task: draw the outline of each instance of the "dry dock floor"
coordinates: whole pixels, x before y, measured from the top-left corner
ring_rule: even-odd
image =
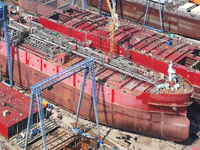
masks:
[[[126,150],[190,150],[190,146],[183,145],[173,142],[146,136],[128,132],[115,129],[101,125],[100,124],[100,129],[101,139],[102,139],[105,146],[104,149],[108,149],[109,150],[113,149]],[[70,113],[63,109],[56,106],[53,107],[51,119],[52,118],[54,118],[56,123],[57,122],[60,126],[61,127],[54,131],[49,134],[47,134],[47,145],[49,149],[55,149],[52,147],[56,147],[60,143],[65,140],[77,133],[73,130],[73,126],[75,121],[76,115]],[[77,128],[84,128],[87,132],[86,131],[87,134],[95,137],[97,135],[97,131],[96,124],[94,123],[81,118],[79,118],[78,124]],[[6,142],[2,145],[2,149],[6,148],[10,150],[23,150],[13,142],[1,136],[0,135],[0,140]],[[42,150],[42,139],[41,139],[29,146],[29,149],[34,150]],[[62,120],[58,119],[57,117],[58,113],[63,115],[61,116],[63,116]],[[130,145],[129,144],[125,142],[126,138]],[[128,136],[131,139],[127,139]]]
[[[100,129],[101,139],[102,139],[105,146],[104,149],[108,149],[131,150],[190,150],[191,146],[184,145],[176,143],[172,141],[168,141],[164,140],[137,134],[119,130],[108,127],[101,125],[100,124]],[[53,145],[54,146],[62,142],[62,140],[66,139],[73,135],[73,133],[76,134],[72,129],[75,122],[75,115],[68,112],[54,105],[54,109],[52,111],[52,115],[51,117],[55,119],[55,120],[61,127],[47,135],[47,143],[49,147]],[[86,130],[88,135],[95,136],[97,135],[97,129],[95,123],[79,118],[78,125],[78,127],[83,128]],[[9,140],[0,135],[0,150],[8,149],[9,150],[24,150],[12,141]],[[41,139],[29,146],[29,149],[42,149],[42,139]],[[87,5],[87,9],[94,11],[98,11],[98,9],[92,7]],[[58,119],[57,117],[58,113],[63,115],[63,116],[62,120]],[[200,46],[200,41],[196,41],[188,39],[192,42],[196,43]],[[76,2],[80,7],[81,5],[81,0]],[[10,4],[11,0],[6,0],[8,1],[2,1],[9,4]],[[124,141],[126,140],[131,143],[130,144],[130,145]],[[53,140],[56,136],[59,140]],[[72,1],[70,0],[66,0],[70,2]],[[60,135],[60,140],[59,138]],[[129,137],[128,139],[126,138]]]
[[[169,141],[135,133],[124,131],[101,125],[100,126],[100,130],[101,140],[103,141],[104,145],[104,149],[108,149],[109,150],[113,149],[126,150],[190,150],[191,146],[189,145],[179,144],[172,141]],[[53,109],[51,110],[47,107],[47,111],[51,111],[52,114],[50,117],[51,121],[53,119],[56,123],[60,125],[60,128],[59,128],[48,134],[47,135],[47,140],[48,148],[56,147],[56,145],[60,145],[63,141],[68,139],[72,136],[78,133],[72,129],[75,123],[76,117],[76,115],[69,112],[59,107],[52,104],[53,105]],[[81,130],[83,129],[86,133],[87,134],[91,136],[96,137],[97,133],[97,129],[96,124],[90,121],[83,119],[79,117],[77,128]],[[0,135],[0,150],[4,150],[5,148],[9,150],[21,150],[24,148],[20,148],[17,144],[12,141],[7,139]],[[30,145],[28,149],[32,149],[33,150],[37,148],[37,150],[41,149],[42,150],[42,140],[41,138],[35,142],[31,145]],[[63,116],[61,120],[57,117],[59,113]],[[18,91],[23,93],[26,91],[22,90]],[[31,95],[25,93],[26,97]]]

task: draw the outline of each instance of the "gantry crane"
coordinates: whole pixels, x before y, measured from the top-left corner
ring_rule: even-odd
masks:
[[[27,129],[27,133],[25,145],[25,150],[27,149],[29,136],[33,118],[33,114],[35,106],[36,101],[37,101],[38,109],[40,120],[41,131],[43,142],[44,149],[47,150],[46,138],[46,134],[44,120],[44,113],[42,101],[42,91],[50,87],[75,74],[83,70],[84,70],[84,72],[82,84],[81,88],[79,101],[78,105],[77,112],[76,122],[77,123],[83,95],[85,87],[85,85],[88,73],[90,72],[90,78],[92,85],[93,101],[96,121],[98,133],[98,143],[101,143],[100,137],[99,122],[97,100],[96,89],[95,74],[94,69],[95,58],[89,58],[72,66],[38,83],[37,83],[30,87],[31,91],[31,101],[30,105],[28,122]],[[76,124],[74,128],[77,132],[78,129],[76,129]]]
[[[86,8],[86,1],[84,0],[82,0],[82,9],[85,10]],[[72,0],[72,6],[75,6],[76,0]]]
[[[9,33],[9,29],[7,25],[7,22],[9,18],[8,19],[8,14],[7,5],[3,3],[0,3],[0,22],[1,24],[0,29],[3,25],[4,29],[5,41],[6,45],[7,57],[8,73],[9,75],[10,87],[13,87],[13,81],[12,70],[11,55],[11,47]]]
[[[147,17],[148,12],[150,4],[150,1],[152,0],[148,0],[147,8],[146,9],[145,16],[143,24],[143,26],[152,30],[153,30],[163,33],[164,32],[163,29],[162,17],[161,6],[160,0],[158,0],[159,2],[159,12],[160,20],[161,30],[151,27],[147,25],[145,25],[145,24]]]
[[[99,13],[100,14],[101,14],[103,2],[103,0],[100,0],[100,5],[99,10],[100,8]]]
[[[108,7],[110,11],[111,15],[110,24],[110,53],[113,54],[114,52],[114,40],[115,30],[117,30],[120,24],[118,18],[118,14],[116,12],[116,5],[115,0],[112,0],[112,6],[111,8],[110,0],[106,0],[108,5]]]

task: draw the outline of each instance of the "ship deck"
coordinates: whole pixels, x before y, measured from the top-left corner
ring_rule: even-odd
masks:
[[[171,139],[180,141],[186,139],[189,134],[189,122],[186,116],[187,108],[186,102],[190,101],[190,97],[193,89],[191,85],[189,91],[182,91],[185,93],[162,93],[158,92],[167,79],[166,75],[156,72],[155,70],[138,63],[130,61],[134,51],[134,45],[138,49],[140,48],[143,54],[141,58],[145,59],[146,53],[142,48],[147,46],[159,39],[164,37],[148,30],[144,30],[139,26],[135,25],[129,26],[129,21],[123,21],[118,31],[115,32],[115,53],[110,58],[110,35],[108,18],[96,14],[91,12],[82,10],[78,8],[68,7],[69,9],[51,14],[49,17],[43,16],[39,18],[39,22],[43,25],[44,29],[40,25],[35,27],[38,22],[30,21],[31,26],[24,26],[20,23],[11,20],[9,25],[12,30],[20,29],[30,32],[28,35],[20,37],[24,38],[20,44],[12,47],[14,62],[14,72],[16,76],[14,80],[20,83],[27,88],[36,83],[88,57],[96,57],[95,68],[96,72],[99,114],[99,118],[101,123],[110,125],[119,128],[124,128],[137,131],[146,132],[146,130],[152,135],[154,131],[160,137],[168,137]],[[72,112],[76,112],[81,86],[82,76],[82,72],[73,76],[56,85],[49,91],[44,91],[44,97]],[[93,115],[91,111],[93,110],[91,84],[88,76],[86,83],[82,106],[83,108],[79,115],[93,120]],[[1,58],[1,62],[5,69],[6,55],[5,43],[2,41]],[[12,35],[17,39],[18,35],[21,31],[19,30]],[[131,47],[130,42],[133,38],[133,46]],[[94,22],[90,21],[96,17]],[[191,84],[185,80],[188,85]],[[184,134],[175,134],[179,132]],[[172,83],[173,88],[176,90]],[[175,80],[178,80],[176,76]],[[155,103],[159,106],[154,105]]]
[[[188,43],[184,42],[181,38],[177,40],[152,31],[146,29],[139,25],[136,25],[124,20],[120,20],[120,27],[115,33],[114,44],[115,42],[115,50],[116,54],[121,55],[125,55],[125,51],[134,49],[141,53],[144,53],[148,55],[151,55],[164,61],[171,61],[183,65],[185,64],[180,62],[186,57],[190,57],[196,61],[190,65],[191,68],[198,70],[200,69],[198,63],[196,63],[200,58],[197,54],[200,50],[195,46],[193,46]],[[74,8],[71,8],[69,12],[62,13],[57,13],[47,18],[64,26],[67,28],[73,29],[71,34],[78,40],[83,41],[85,36],[87,37],[87,40],[91,40],[94,47],[98,49],[101,47],[103,51],[109,52],[110,31],[109,30],[109,18],[92,13]],[[80,32],[79,37],[76,36],[78,30]],[[116,47],[118,44],[120,47],[117,51]],[[47,26],[45,23],[42,25]],[[97,39],[100,37],[99,42]]]

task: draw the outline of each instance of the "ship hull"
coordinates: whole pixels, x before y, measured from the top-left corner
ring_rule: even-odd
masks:
[[[179,34],[188,37],[196,39],[200,39],[200,30],[199,32],[200,24],[200,20],[179,15],[178,16],[175,12],[173,13],[166,11],[163,10],[162,16],[163,20],[163,27],[164,31],[166,31]],[[142,23],[144,22],[144,18],[147,6],[144,4],[143,6],[142,4],[131,1],[123,0],[118,0],[117,3],[117,13],[124,18],[130,19],[137,22]],[[156,28],[161,29],[160,21],[159,10],[154,8],[149,8],[147,19],[145,24]],[[94,0],[90,0],[92,5],[96,7],[100,6],[99,5],[99,1]],[[109,12],[106,1],[104,0],[103,3],[102,9],[108,12]]]
[[[83,32],[78,32],[80,31],[78,28],[80,25],[75,28],[69,25],[65,25],[56,23],[46,19],[45,20],[45,16],[52,15],[55,10],[55,7],[48,7],[41,3],[36,3],[32,1],[22,0],[22,8],[35,14],[43,15],[39,19],[39,23],[45,27],[63,34],[67,36],[70,36],[80,42],[88,41],[92,41],[92,46],[97,49],[101,49],[101,50],[109,53],[110,49],[109,50],[110,44],[108,36],[103,36],[104,33],[98,32],[101,37],[100,39],[95,33],[97,31],[92,32],[92,29],[89,33],[87,30],[83,30]],[[141,53],[142,48],[137,48],[139,49],[129,51],[131,56],[131,60],[139,64],[143,65],[152,69],[163,73],[167,75],[168,64],[167,61],[171,61],[177,64],[174,68],[175,68],[177,73],[181,75],[185,78],[190,81],[195,88],[193,97],[200,98],[200,80],[198,80],[200,73],[196,71],[191,71],[185,66],[179,64],[178,62],[182,59],[187,55],[178,54],[177,56],[172,53],[174,52],[170,50],[166,52],[175,58],[173,60],[166,58],[162,62],[162,58],[158,60],[158,59],[154,57],[150,57],[146,56]],[[197,28],[199,28],[200,22],[195,26],[193,25],[194,21],[189,19],[189,23],[185,21],[179,21],[180,24],[176,23],[177,24],[171,22],[170,26],[175,25],[180,25],[180,31],[189,33],[190,29],[192,34],[194,33],[199,36],[198,32],[200,32]],[[122,55],[129,58],[129,54],[126,53],[126,48],[120,45],[119,46],[120,42],[115,45],[115,55]],[[133,37],[140,31],[136,27],[133,31],[129,31],[126,33],[130,32]],[[123,31],[121,29],[120,33],[121,33],[119,38],[122,38],[122,42],[124,37],[126,40],[126,36],[123,35]],[[132,9],[131,5],[132,4],[123,5],[123,8]],[[83,11],[79,9],[69,7],[70,9],[74,9],[80,13],[81,11],[83,14]],[[171,14],[173,19],[171,20],[176,20],[177,15]],[[98,4],[98,1],[91,1],[96,5]],[[123,0],[125,1],[120,1],[121,3],[125,3],[127,1]],[[140,12],[140,8],[138,11],[133,11],[136,13]],[[105,10],[107,5],[104,3]],[[160,55],[155,57],[160,58]],[[132,10],[138,10],[136,8]],[[136,15],[132,15],[133,18]],[[182,17],[178,17],[179,20]],[[119,5],[119,0],[117,4]],[[146,7],[142,5],[141,7]],[[68,22],[70,22],[71,18]],[[48,10],[49,11],[43,11]],[[151,44],[148,45],[151,46]],[[71,15],[66,15],[69,16]],[[162,37],[161,40],[162,42]]]
[[[125,107],[116,103],[109,102],[104,99],[106,98],[98,98],[99,121],[100,123],[106,125],[116,128],[137,132],[155,136],[158,137],[176,141],[182,141],[188,138],[189,134],[190,122],[184,113],[171,112],[159,111],[153,111],[135,108]],[[52,102],[58,105],[71,112],[76,113],[79,98],[80,90],[72,85],[61,82],[56,84],[51,91],[46,90],[43,92],[43,96],[48,99]],[[36,70],[37,66],[36,62],[31,68],[31,62],[25,62],[29,64],[29,65],[23,63],[23,59],[24,57],[21,52],[16,59],[21,61],[14,61],[13,66],[13,80],[18,84],[24,87],[29,89],[30,86],[50,76],[37,69]],[[93,110],[92,98],[91,94],[84,93],[84,95],[80,113],[80,116],[90,120],[95,121],[94,108]],[[2,72],[6,74],[7,71],[6,66],[6,56],[0,53],[0,63],[2,66]],[[186,111],[187,108],[182,108],[183,112]],[[105,91],[102,97],[105,97]]]

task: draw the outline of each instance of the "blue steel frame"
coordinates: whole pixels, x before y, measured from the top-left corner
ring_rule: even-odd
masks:
[[[0,29],[3,25],[4,29],[5,41],[6,45],[7,57],[8,73],[9,75],[10,87],[13,87],[13,79],[12,70],[11,55],[11,51],[10,47],[11,49],[10,38],[9,33],[9,29],[7,25],[7,21],[9,20],[8,15],[7,4],[1,3],[0,4]]]
[[[159,1],[159,12],[160,20],[161,30],[155,28],[145,25],[146,20],[147,16],[150,3],[151,0],[149,0],[148,3],[145,15],[143,26],[152,30],[156,30],[155,31],[163,33],[164,32],[163,29],[162,16],[161,7],[160,0]]]
[[[41,130],[44,148],[46,150],[47,150],[46,137],[46,133],[44,119],[44,112],[42,102],[42,91],[54,85],[79,72],[83,70],[85,70],[84,72],[81,90],[80,92],[80,96],[77,110],[77,114],[76,121],[74,129],[78,132],[84,134],[82,135],[86,135],[86,134],[78,130],[76,127],[80,110],[83,95],[85,87],[85,85],[88,73],[90,72],[90,78],[92,85],[93,101],[96,121],[98,133],[98,143],[103,143],[100,139],[99,121],[98,112],[98,107],[96,91],[96,87],[95,74],[94,70],[95,70],[94,66],[95,58],[89,58],[72,66],[50,77],[45,79],[41,82],[37,83],[30,87],[31,91],[31,101],[30,105],[28,122],[27,129],[27,133],[25,145],[25,150],[27,149],[29,136],[30,136],[30,131],[32,123],[34,110],[36,101],[37,101],[38,109],[39,113]]]
[[[84,0],[82,0],[82,9],[85,10],[86,8],[86,1]],[[76,2],[76,0],[72,0],[72,6],[75,6]]]

